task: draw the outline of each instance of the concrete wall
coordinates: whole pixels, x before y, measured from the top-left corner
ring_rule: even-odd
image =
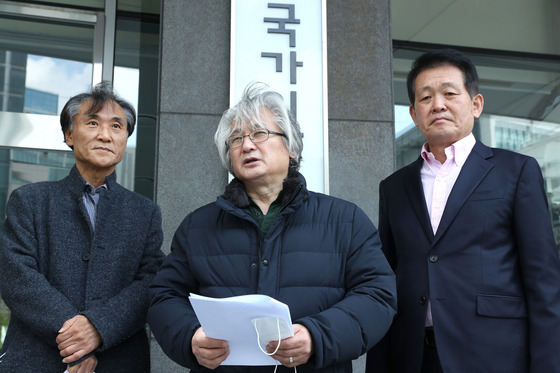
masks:
[[[222,191],[227,182],[227,173],[221,166],[213,141],[213,135],[220,117],[229,104],[230,7],[229,0],[162,0],[159,116],[156,189],[156,201],[162,208],[165,238],[163,249],[168,254],[173,233],[184,217],[196,208],[213,201]],[[394,140],[390,21],[389,0],[327,0],[329,129],[329,172],[330,194],[357,203],[376,223],[378,204],[378,182],[394,170]],[[153,340],[152,345],[152,371],[170,373],[187,371],[170,361]],[[357,373],[364,370],[364,358],[355,361],[354,369]]]

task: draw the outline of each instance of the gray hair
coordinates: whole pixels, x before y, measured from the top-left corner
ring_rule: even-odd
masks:
[[[223,165],[230,173],[234,174],[232,162],[229,152],[228,139],[235,131],[241,131],[246,124],[250,124],[252,129],[265,128],[260,118],[262,109],[266,109],[270,111],[275,123],[286,137],[281,137],[289,152],[293,157],[290,161],[288,175],[293,176],[299,169],[301,164],[303,147],[303,134],[297,121],[293,116],[290,111],[282,96],[277,92],[270,90],[266,84],[257,82],[248,85],[244,91],[242,97],[238,103],[223,114],[214,137],[215,142]]]

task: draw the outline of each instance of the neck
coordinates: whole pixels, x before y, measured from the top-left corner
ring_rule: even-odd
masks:
[[[434,155],[434,156],[436,160],[440,162],[442,164],[444,164],[447,159],[447,156],[445,152],[445,148],[434,148],[429,151]]]
[[[263,213],[266,214],[270,206],[277,198],[279,194],[282,190],[283,186],[282,184],[278,185],[272,186],[251,187],[246,185],[246,190],[249,195],[253,201],[257,204]]]
[[[105,184],[106,177],[110,175],[114,172],[114,167],[111,169],[95,169],[84,167],[76,162],[77,169],[83,179],[95,188]]]
[[[447,160],[447,156],[445,152],[446,148],[452,145],[453,144],[432,144],[428,143],[426,147],[428,152],[430,152],[434,155],[435,159],[441,163],[442,165]]]

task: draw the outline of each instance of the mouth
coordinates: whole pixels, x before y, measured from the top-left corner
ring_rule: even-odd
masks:
[[[98,150],[104,152],[110,152],[112,153],[113,151],[111,149],[104,147],[96,147],[95,150]]]
[[[248,165],[253,164],[259,161],[259,159],[255,157],[250,157],[245,159],[244,158],[243,163],[244,165]]]
[[[449,120],[448,118],[444,117],[436,117],[438,118],[433,119],[431,124],[435,124],[439,123],[448,122]]]

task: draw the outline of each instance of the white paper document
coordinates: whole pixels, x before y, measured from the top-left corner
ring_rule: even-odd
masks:
[[[283,339],[293,335],[291,318],[288,306],[268,296],[256,294],[224,298],[211,298],[190,293],[189,299],[206,335],[211,338],[227,340],[229,345],[230,354],[221,365],[273,365],[277,364],[276,360],[264,353],[259,347],[259,343],[265,351],[266,341]],[[259,330],[260,342],[257,335],[256,326]]]

